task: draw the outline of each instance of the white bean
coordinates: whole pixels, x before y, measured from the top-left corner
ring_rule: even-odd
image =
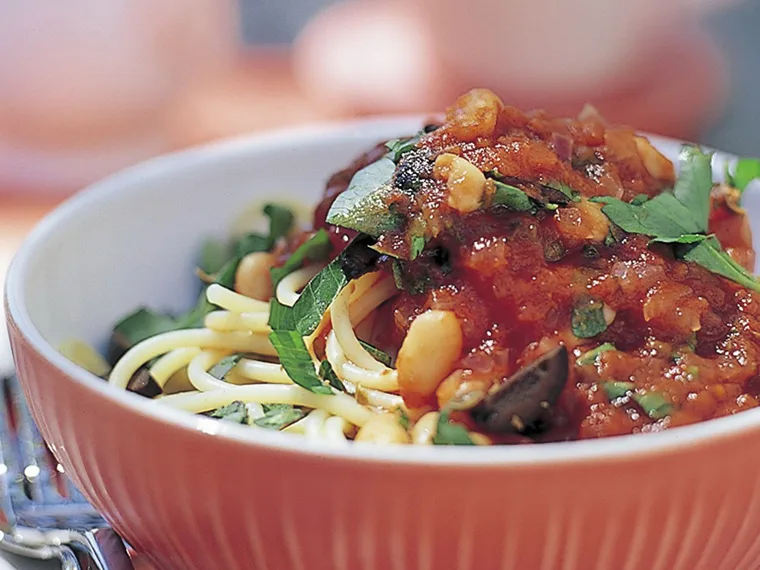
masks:
[[[430,310],[416,317],[412,323],[399,351],[396,365],[400,392],[408,402],[411,396],[413,406],[415,400],[425,399],[432,395],[441,383],[453,370],[460,357],[463,341],[463,335],[460,322],[452,311]]]

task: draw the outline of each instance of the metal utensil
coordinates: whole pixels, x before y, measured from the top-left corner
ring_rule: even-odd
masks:
[[[32,418],[17,380],[14,376],[2,377],[0,385],[0,548],[19,555],[39,559],[59,559],[64,570],[134,570],[121,537],[115,533],[65,476],[62,466],[56,461],[43,440]]]

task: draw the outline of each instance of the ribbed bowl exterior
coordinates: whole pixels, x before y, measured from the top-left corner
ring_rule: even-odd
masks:
[[[36,352],[12,320],[9,325],[18,371],[35,419],[67,472],[118,532],[161,570],[429,570],[533,569],[538,570],[754,570],[760,566],[760,432],[756,431],[690,446],[664,456],[532,466],[444,466],[358,461],[329,457],[316,461],[310,456],[251,445],[174,425],[138,413],[73,380]]]

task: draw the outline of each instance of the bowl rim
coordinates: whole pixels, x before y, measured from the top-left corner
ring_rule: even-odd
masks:
[[[395,465],[422,465],[477,468],[548,466],[643,460],[741,435],[760,428],[760,408],[721,418],[647,434],[634,434],[587,440],[514,446],[375,446],[351,444],[339,447],[332,443],[306,440],[300,435],[254,429],[161,406],[146,406],[145,397],[118,389],[69,361],[44,339],[33,323],[27,308],[24,288],[30,261],[45,242],[81,210],[96,208],[107,201],[111,195],[126,191],[143,179],[159,177],[171,172],[182,170],[185,165],[250,154],[303,141],[335,137],[349,137],[359,129],[397,130],[401,133],[419,128],[421,120],[431,115],[402,115],[320,123],[236,137],[162,155],[124,169],[89,186],[70,197],[43,218],[23,241],[8,270],[5,286],[5,300],[8,316],[29,346],[68,379],[127,411],[171,427],[217,436],[229,442],[299,455],[348,461]],[[683,141],[648,134],[655,143],[673,144]],[[736,159],[732,154],[719,152],[717,161],[724,164]]]

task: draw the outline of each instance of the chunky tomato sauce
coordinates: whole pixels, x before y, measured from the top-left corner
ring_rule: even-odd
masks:
[[[414,151],[399,163],[395,178],[414,177],[415,189],[391,195],[387,204],[409,220],[424,220],[426,235],[425,254],[405,264],[405,278],[414,284],[382,306],[372,341],[395,354],[415,317],[430,308],[454,312],[462,325],[464,343],[456,366],[431,395],[401,391],[410,409],[444,408],[463,391],[477,388],[487,391],[560,344],[569,349],[569,377],[548,419],[530,434],[491,434],[493,441],[550,441],[589,438],[659,430],[727,415],[757,406],[760,389],[760,308],[752,291],[697,264],[676,259],[671,245],[650,244],[650,237],[617,231],[591,197],[611,195],[627,202],[640,195],[651,197],[674,185],[673,165],[630,128],[608,126],[592,111],[575,120],[557,119],[540,112],[527,114],[503,105],[488,92],[474,92],[460,99],[440,127],[423,137]],[[444,152],[462,158],[484,173],[496,173],[503,182],[516,185],[529,194],[564,185],[577,193],[573,202],[535,212],[519,212],[504,208],[477,209],[464,213],[450,205],[451,180],[434,159]],[[711,200],[710,229],[733,258],[748,269],[755,265],[748,224],[730,188],[714,187]],[[353,173],[382,156],[386,149],[379,146],[330,181],[324,201],[315,213],[316,225],[330,229],[336,245],[348,242],[353,233],[325,223],[325,215],[334,198],[346,188]],[[574,308],[587,303],[602,305],[606,330],[589,338],[579,338],[573,331]],[[393,273],[393,253],[408,257],[409,240],[401,233],[388,232],[377,243],[388,255],[382,267]],[[632,395],[655,394],[665,405],[655,414]],[[583,355],[600,346],[613,347],[590,359]],[[609,392],[614,382],[628,389],[627,396]],[[459,412],[461,421],[468,422],[467,414]]]

